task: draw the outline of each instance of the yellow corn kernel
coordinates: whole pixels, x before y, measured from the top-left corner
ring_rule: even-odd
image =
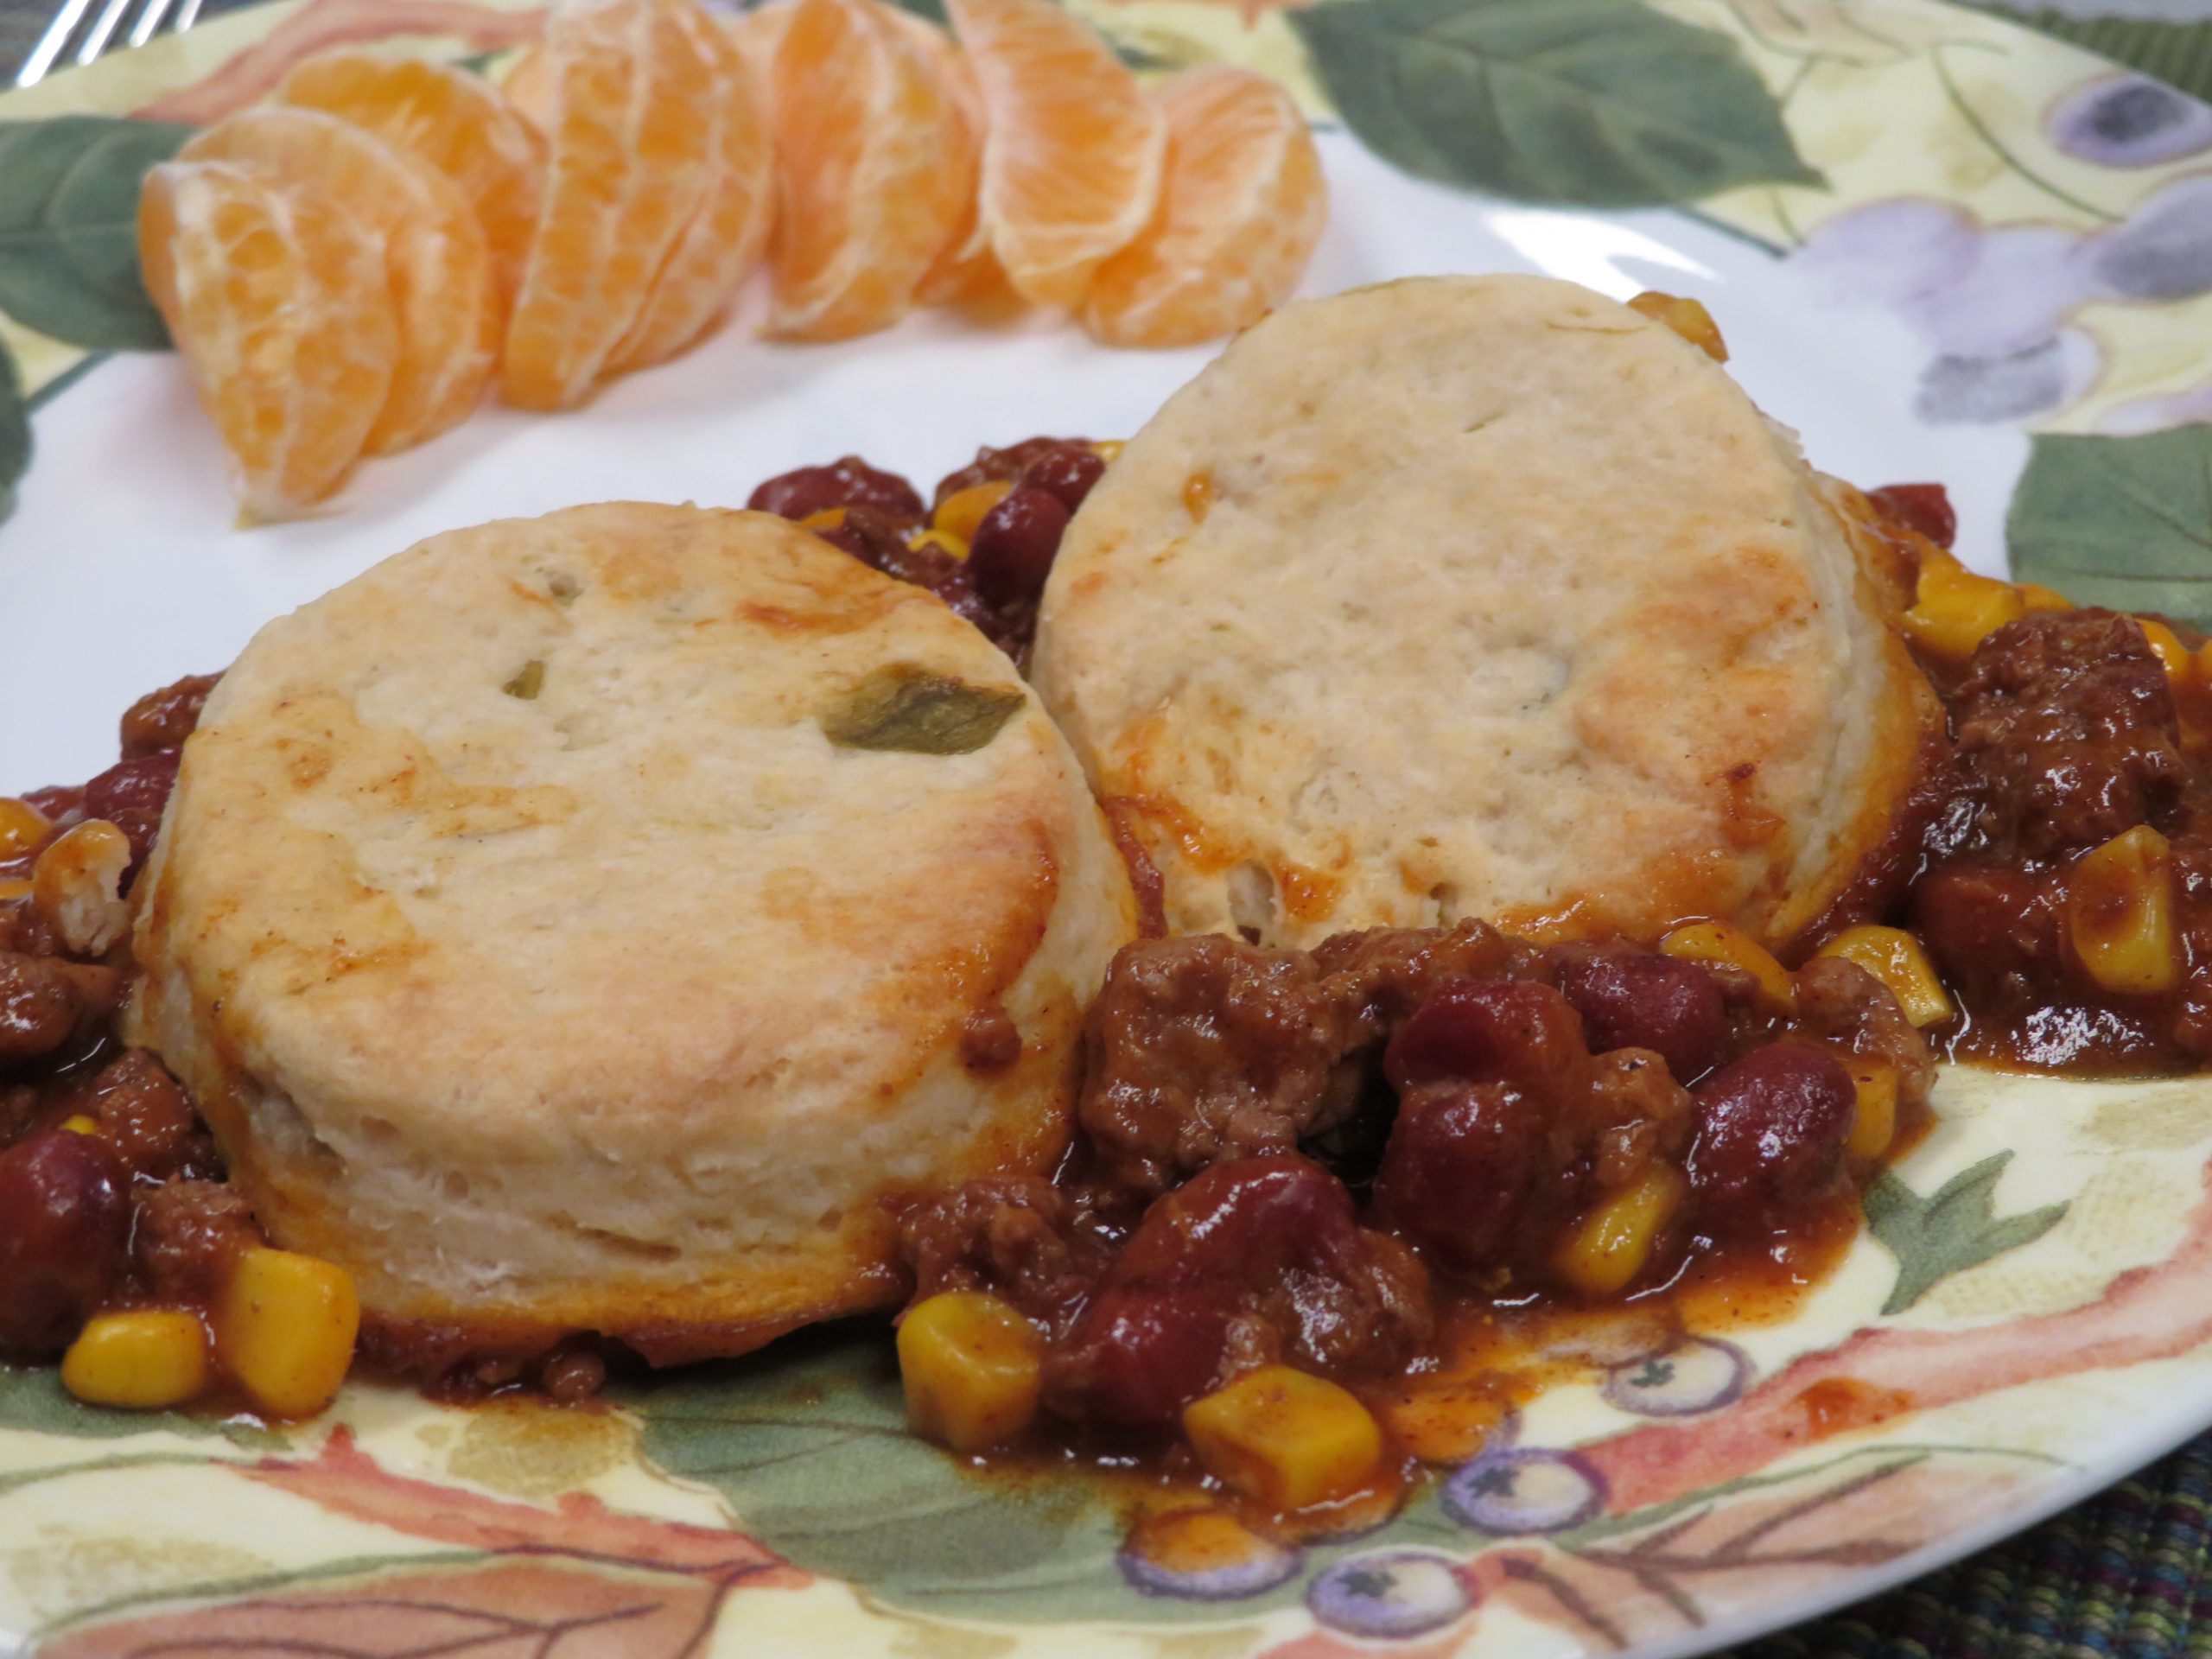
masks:
[[[1278,1511],[1295,1510],[1344,1496],[1367,1481],[1382,1458],[1381,1428],[1361,1401],[1334,1382],[1275,1363],[1253,1370],[1186,1407],[1182,1416],[1185,1431],[1204,1467],[1230,1488]]]
[[[1977,575],[1951,557],[1923,560],[1913,605],[1899,620],[1909,638],[1938,658],[1962,663],[1992,632],[2026,613],[2026,601],[2021,591],[2012,584]]]
[[[2086,972],[2101,988],[2121,994],[2155,994],[2171,990],[2180,980],[2182,966],[2173,918],[2173,880],[2167,839],[2148,825],[2138,825],[2078,859],[2067,874],[2066,914],[2071,944]]]
[[[14,859],[28,854],[39,846],[51,831],[50,820],[27,802],[13,798],[0,797],[0,860]]]
[[[335,1264],[294,1252],[257,1247],[241,1255],[214,1306],[213,1320],[217,1356],[257,1405],[277,1417],[304,1418],[317,1413],[334,1396],[350,1365],[359,1320],[358,1296],[350,1274]]]
[[[957,560],[966,560],[970,550],[968,540],[944,530],[932,527],[916,533],[907,543],[909,549],[918,550],[927,547],[934,547]]]
[[[931,527],[958,538],[964,544],[971,543],[984,516],[1013,492],[1013,482],[1006,480],[989,480],[955,492],[935,507],[931,516]]]
[[[2016,585],[2023,601],[2024,610],[2028,614],[2070,610],[2074,607],[2070,601],[2056,590],[2040,584],[2025,583]]]
[[[1042,1346],[1036,1329],[1012,1306],[985,1292],[943,1292],[911,1307],[899,1325],[896,1342],[910,1424],[915,1432],[965,1456],[1005,1443],[1025,1429],[1036,1412],[1041,1385]]]
[[[1895,1138],[1898,1073],[1889,1062],[1869,1057],[1853,1057],[1846,1066],[1853,1082],[1855,1098],[1853,1125],[1846,1143],[1847,1154],[1853,1160],[1870,1163],[1884,1155]]]
[[[96,1119],[82,1114],[74,1114],[64,1119],[59,1127],[63,1130],[81,1135],[97,1135],[99,1132],[99,1126]]]
[[[206,1332],[192,1313],[172,1310],[135,1310],[98,1315],[88,1322],[63,1357],[60,1376],[65,1388],[78,1399],[94,1405],[143,1409],[169,1407],[189,1402],[205,1390],[208,1378]]]
[[[1729,354],[1722,336],[1708,310],[1697,300],[1652,290],[1638,294],[1627,302],[1630,308],[1664,325],[1688,342],[1696,346],[1717,362],[1726,363]]]
[[[1655,1163],[1633,1184],[1610,1196],[1589,1212],[1567,1238],[1554,1262],[1554,1268],[1567,1287],[1592,1298],[1616,1295],[1633,1281],[1647,1264],[1661,1232],[1678,1211],[1687,1190],[1681,1174],[1672,1166]]]
[[[798,521],[800,527],[810,531],[835,530],[842,526],[847,515],[847,509],[839,506],[823,509],[804,516]]]
[[[1101,440],[1093,442],[1090,447],[1100,459],[1109,466],[1118,459],[1126,446],[1123,440]]]
[[[1770,953],[1739,929],[1726,922],[1698,922],[1675,928],[1659,941],[1660,952],[1678,958],[1738,969],[1752,976],[1761,998],[1779,1011],[1795,1009],[1795,992],[1789,973]]]
[[[1955,1011],[1922,944],[1911,933],[1898,928],[1874,925],[1851,926],[1823,944],[1815,955],[1852,961],[1886,985],[1911,1023],[1922,1028],[1951,1020]]]

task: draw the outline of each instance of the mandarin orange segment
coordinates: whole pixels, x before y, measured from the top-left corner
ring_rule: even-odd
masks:
[[[771,256],[774,296],[768,332],[790,339],[836,340],[887,327],[912,308],[916,289],[954,232],[975,180],[960,145],[960,117],[919,46],[872,0],[797,0],[776,51],[771,93],[779,207]]]
[[[435,167],[455,185],[473,209],[484,230],[501,297],[509,300],[518,284],[537,214],[543,175],[543,140],[518,109],[483,79],[451,66],[415,59],[395,59],[359,48],[340,48],[302,61],[288,73],[276,95],[285,104],[318,109],[361,127]]]
[[[725,21],[725,30],[764,87],[772,81],[776,53],[796,8],[796,0],[770,0],[770,3],[756,6]]]
[[[886,11],[921,48],[951,102],[958,129],[956,143],[962,157],[957,162],[973,175],[978,175],[986,119],[980,91],[966,56],[947,32],[918,15],[893,5]],[[993,286],[1001,277],[982,221],[977,192],[971,186],[950,235],[918,286],[916,298],[924,306],[956,301],[974,296]]]
[[[975,70],[987,118],[981,174],[981,212],[997,258],[1015,290],[1036,302],[1072,308],[1080,303],[1099,264],[1143,231],[1153,214],[1159,191],[1165,142],[1165,123],[1129,71],[1093,31],[1050,0],[946,0],[956,33]]]
[[[550,119],[553,93],[552,60],[542,43],[524,48],[506,67],[499,87],[502,95],[542,137]]]
[[[383,239],[327,194],[277,182],[264,173],[220,162],[175,162],[151,169],[140,194],[138,234],[143,278],[229,454],[234,486],[250,517],[270,519],[292,515],[336,489],[359,455],[390,391],[398,350],[398,327],[385,271]]]
[[[716,178],[715,70],[680,10],[690,0],[563,0],[550,16],[545,41],[541,124],[548,142],[546,181],[539,219],[507,333],[503,365],[503,397],[518,408],[556,410],[581,404],[638,321],[658,276],[708,200]]]
[[[1281,85],[1243,69],[1217,66],[1185,72],[1155,87],[1153,96],[1166,119],[1169,136],[1161,203],[1154,220],[1138,239],[1101,265],[1082,311],[1084,324],[1095,337],[1112,345],[1159,347],[1193,344],[1250,326],[1287,299],[1306,265],[1325,222],[1328,194],[1320,162],[1303,115]]]
[[[264,173],[302,193],[340,203],[381,240],[401,339],[390,393],[367,437],[368,454],[389,454],[444,431],[465,418],[480,400],[493,365],[499,318],[484,231],[457,188],[435,168],[357,126],[318,110],[268,105],[233,114],[194,137],[179,154],[188,161],[226,161]]]
[[[686,7],[678,13],[712,67],[714,90],[709,111],[715,132],[715,179],[705,207],[692,221],[657,277],[642,311],[608,361],[609,371],[626,371],[665,360],[694,342],[724,310],[762,251],[772,221],[774,200],[769,135],[762,86],[724,29],[696,9]]]

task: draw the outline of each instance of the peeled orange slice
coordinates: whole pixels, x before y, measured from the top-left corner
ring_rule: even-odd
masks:
[[[772,79],[775,54],[796,8],[796,0],[769,0],[769,3],[756,6],[725,21],[723,28],[764,86]]]
[[[1145,98],[1135,77],[1094,32],[1050,0],[946,0],[956,34],[972,63],[987,117],[980,184],[981,213],[997,258],[1017,292],[1037,302],[1071,308],[1080,303],[1100,263],[1138,236],[1152,217],[1159,191],[1165,139],[1163,118]]]
[[[542,43],[524,48],[506,67],[498,89],[505,98],[541,136],[550,122],[554,92],[553,61]]]
[[[354,463],[388,396],[398,353],[398,333],[381,238],[328,194],[277,182],[264,172],[214,162],[175,162],[151,168],[139,197],[138,236],[143,278],[229,454],[234,486],[251,517],[287,517],[330,493]]]
[[[198,134],[179,153],[185,161],[228,161],[280,180],[296,193],[340,204],[383,241],[390,290],[399,323],[399,349],[388,397],[368,434],[367,453],[389,454],[444,431],[465,418],[480,399],[493,366],[499,318],[484,232],[459,190],[441,172],[359,128],[322,111],[278,105],[243,110]]]
[[[475,213],[486,235],[500,295],[507,300],[518,286],[538,211],[544,144],[534,128],[499,91],[477,76],[445,64],[391,57],[358,48],[340,48],[304,60],[289,72],[276,95],[283,104],[317,109],[362,127],[430,164],[452,181]]]
[[[958,163],[973,176],[979,168],[986,118],[979,87],[965,55],[946,31],[915,14],[893,5],[885,10],[921,48],[950,99],[957,123]],[[917,301],[926,305],[957,300],[986,289],[1001,276],[972,184],[950,235],[917,288]]]
[[[724,309],[761,253],[772,219],[774,201],[769,134],[762,86],[721,24],[688,5],[677,12],[712,67],[713,90],[709,111],[714,129],[715,182],[704,206],[679,240],[654,282],[642,312],[609,359],[609,371],[625,371],[665,360],[692,343]]]
[[[1082,310],[1084,324],[1096,338],[1110,344],[1155,347],[1193,344],[1250,326],[1287,299],[1305,268],[1325,222],[1327,185],[1305,119],[1288,93],[1276,82],[1240,68],[1213,67],[1185,72],[1154,87],[1153,95],[1167,124],[1168,141],[1160,208],[1143,234],[1101,265]]]
[[[964,166],[960,117],[919,46],[872,0],[796,0],[774,57],[772,94],[779,208],[771,255],[775,297],[768,331],[786,339],[842,339],[888,326],[912,308],[917,287],[951,237],[974,184],[973,165]]]
[[[690,0],[562,0],[550,16],[544,45],[543,93],[530,99],[548,141],[546,181],[538,222],[508,328],[503,365],[503,395],[508,403],[533,410],[561,410],[581,404],[638,321],[655,283],[715,187],[715,71],[681,10]]]

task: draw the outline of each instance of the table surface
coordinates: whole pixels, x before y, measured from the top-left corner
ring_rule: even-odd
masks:
[[[1893,1592],[1738,1649],[1743,1659],[2212,1659],[2212,1434],[2087,1502],[1999,1546]],[[48,0],[0,0],[0,88],[11,84],[16,67],[36,42],[54,8]],[[251,0],[203,0],[203,19]]]

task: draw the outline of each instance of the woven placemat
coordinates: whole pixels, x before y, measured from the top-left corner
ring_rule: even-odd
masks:
[[[2212,1435],[2208,1435],[2094,1497],[2002,1544],[1865,1603],[1737,1649],[1738,1659],[2166,1659],[2212,1655]]]

